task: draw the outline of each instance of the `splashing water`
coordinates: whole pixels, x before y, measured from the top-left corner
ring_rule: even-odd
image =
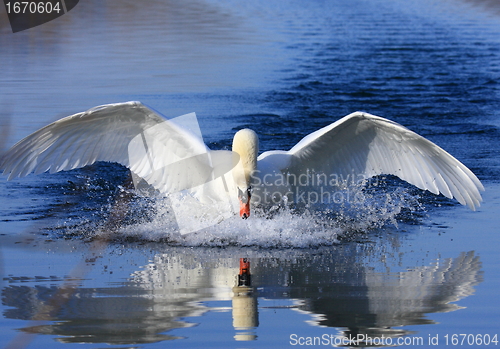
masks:
[[[409,188],[387,186],[373,190],[366,182],[343,189],[344,197],[356,198],[356,200],[346,200],[326,205],[279,205],[255,208],[249,220],[243,220],[235,214],[226,219],[219,217],[207,224],[203,224],[206,218],[190,205],[186,205],[185,210],[173,210],[171,200],[163,197],[146,197],[138,195],[134,190],[121,188],[114,202],[109,203],[105,214],[101,214],[98,219],[83,219],[76,223],[67,221],[60,227],[64,236],[87,239],[104,238],[115,240],[164,242],[176,246],[208,246],[215,247],[238,246],[253,246],[265,248],[303,248],[336,244],[345,239],[358,239],[374,230],[389,225],[397,226],[404,213],[416,212],[423,207]],[[197,224],[199,220],[204,227],[192,233],[183,235],[179,233],[179,219]]]

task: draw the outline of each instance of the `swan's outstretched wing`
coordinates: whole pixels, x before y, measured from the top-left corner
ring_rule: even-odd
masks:
[[[466,205],[473,210],[480,205],[482,199],[480,193],[484,188],[476,176],[464,165],[437,145],[408,129],[392,121],[362,112],[355,112],[307,136],[285,154],[275,154],[284,159],[288,158],[288,170],[292,173],[304,173],[308,170],[336,175],[340,178],[352,180],[351,176],[361,176],[368,178],[376,175],[387,174],[394,175],[422,189],[430,191],[435,194],[441,193],[449,198],[456,198],[461,204]],[[259,159],[272,158],[273,152],[270,152],[268,157],[264,152]]]
[[[55,172],[83,167],[98,161],[116,162],[125,166],[162,192],[170,192],[191,188],[204,183],[213,175],[209,150],[200,138],[176,124],[176,119],[166,120],[157,113],[139,102],[127,102],[100,106],[59,120],[33,133],[16,144],[1,157],[0,167],[9,178],[22,177],[30,173]]]

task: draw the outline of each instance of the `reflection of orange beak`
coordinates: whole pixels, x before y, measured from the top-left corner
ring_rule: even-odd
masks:
[[[248,201],[245,203],[241,200],[240,201],[240,217],[244,219],[247,219],[250,215],[250,200],[246,200]]]

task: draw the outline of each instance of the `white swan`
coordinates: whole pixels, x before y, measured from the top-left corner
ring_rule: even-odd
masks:
[[[273,200],[276,193],[292,199],[302,186],[309,189],[326,184],[332,178],[348,178],[352,176],[366,178],[382,174],[394,175],[422,189],[456,199],[474,211],[482,200],[480,193],[484,188],[476,176],[465,166],[437,145],[395,122],[362,112],[355,112],[305,137],[289,151],[268,151],[258,156],[258,137],[251,129],[240,130],[234,136],[233,151],[213,151],[207,148],[202,139],[175,123],[166,120],[157,113],[139,102],[128,102],[100,106],[59,120],[33,133],[16,144],[1,157],[0,168],[9,178],[22,177],[30,173],[55,172],[82,167],[98,161],[117,162],[129,168],[132,172],[163,193],[177,192],[184,190],[195,192],[199,199],[210,202],[225,196],[238,197],[240,202],[240,217],[247,218],[250,214],[250,201],[257,203]],[[323,180],[313,180],[322,176]]]

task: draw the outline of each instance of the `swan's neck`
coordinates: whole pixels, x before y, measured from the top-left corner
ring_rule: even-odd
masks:
[[[259,148],[259,144],[257,135],[253,130],[247,129],[242,129],[235,134],[233,141],[232,150],[239,155],[239,162],[233,169],[233,176],[238,187],[242,190],[246,190],[250,187],[252,178],[257,168],[257,157]]]

